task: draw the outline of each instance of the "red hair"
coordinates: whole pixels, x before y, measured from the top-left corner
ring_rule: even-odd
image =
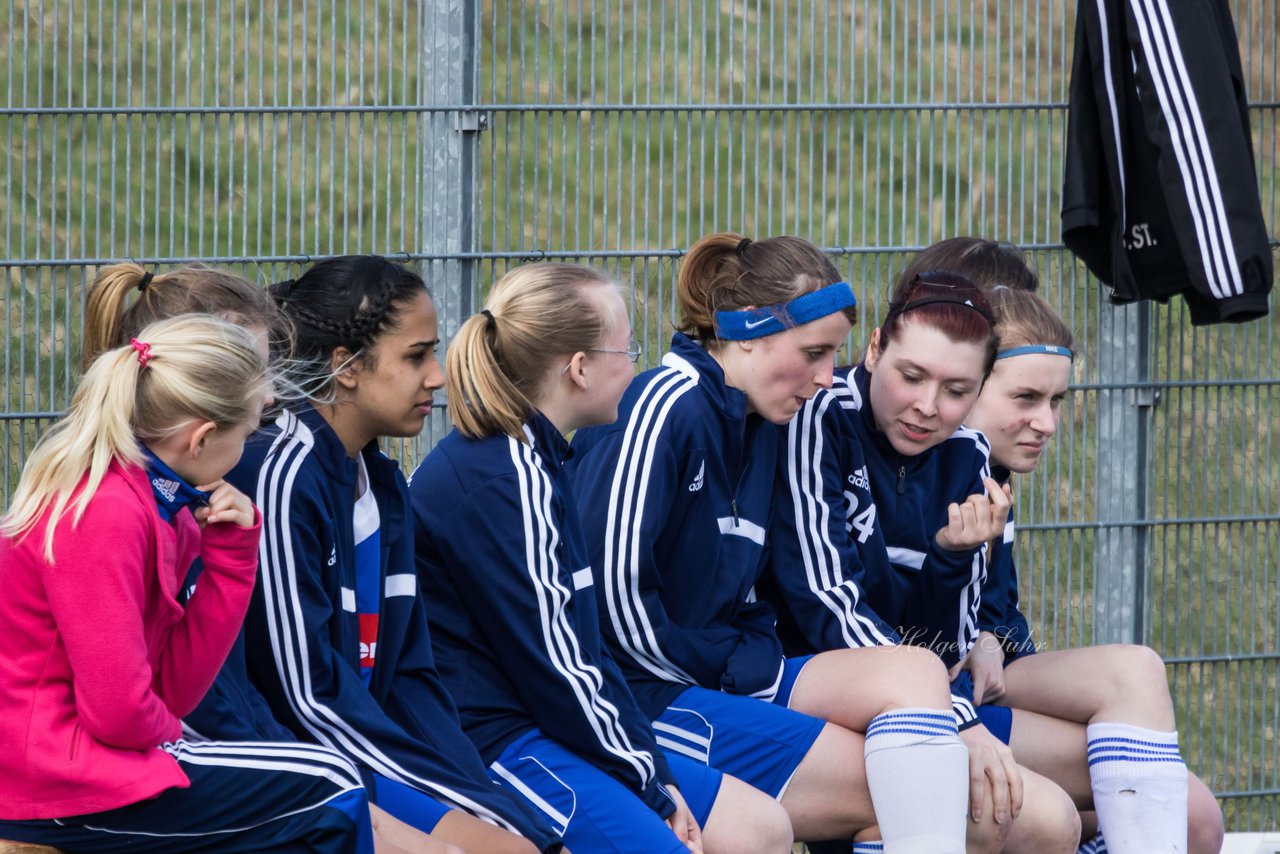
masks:
[[[897,285],[887,313],[880,327],[880,346],[883,351],[898,335],[904,322],[920,323],[937,329],[954,342],[973,343],[982,346],[985,353],[983,375],[988,377],[994,364],[998,343],[991,306],[985,293],[966,277],[953,273],[937,271],[919,273]]]

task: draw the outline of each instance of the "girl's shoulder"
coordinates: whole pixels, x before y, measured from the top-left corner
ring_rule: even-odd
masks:
[[[335,468],[336,462],[326,460],[327,450],[317,431],[290,413],[284,412],[275,420],[256,431],[246,444],[241,459],[224,479],[258,503],[265,514],[278,512],[287,504],[291,516],[306,515],[310,506],[325,505],[328,494],[353,489],[354,477]]]
[[[962,425],[952,435],[937,446],[933,451],[936,467],[942,477],[970,484],[976,479],[990,475],[990,443],[982,432]]]
[[[89,503],[89,509],[102,513],[120,515],[159,516],[152,512],[155,505],[151,484],[146,469],[142,466],[113,459]],[[87,480],[87,476],[77,488],[68,507],[73,506]]]
[[[57,538],[71,536],[73,540],[87,542],[95,549],[100,548],[104,537],[117,544],[131,536],[151,536],[142,532],[162,525],[146,470],[139,466],[113,460],[83,511],[77,519],[77,502],[87,481],[87,474],[73,493],[58,521]],[[42,543],[52,512],[51,507],[33,528],[24,542]]]
[[[666,431],[679,430],[685,427],[695,427],[707,419],[716,417],[715,392],[710,379],[681,364],[664,364],[643,373],[632,382],[621,406],[617,424],[623,424],[626,415],[631,421],[641,417],[658,429]]]
[[[941,444],[940,449],[958,459],[971,459],[989,467],[990,451],[990,443],[982,432],[973,428],[961,425],[950,437]]]

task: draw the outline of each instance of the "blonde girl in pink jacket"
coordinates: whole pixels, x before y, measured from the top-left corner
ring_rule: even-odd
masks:
[[[87,370],[68,411],[35,446],[0,526],[0,796],[0,838],[55,846],[65,851],[264,851],[302,848],[336,852],[371,850],[367,796],[353,767],[330,751],[297,744],[185,742],[180,721],[206,692],[238,631],[254,584],[260,517],[247,497],[223,482],[270,397],[270,378],[260,348],[244,329],[209,316],[185,315],[149,325],[127,345],[107,351]],[[183,607],[175,598],[188,566],[198,557],[206,566],[196,590]]]

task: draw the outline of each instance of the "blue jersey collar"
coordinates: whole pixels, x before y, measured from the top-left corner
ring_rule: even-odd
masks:
[[[574,455],[569,443],[551,421],[540,411],[535,409],[525,424],[526,435],[530,438],[533,446],[542,458],[551,462],[557,469],[562,467],[565,462]]]
[[[696,341],[683,333],[677,332],[673,336],[670,350],[661,362],[664,367],[676,369],[697,380],[698,387],[716,407],[735,420],[744,421],[747,416],[747,398],[744,392],[727,384],[722,367],[707,350]]]
[[[142,449],[144,454],[147,474],[160,515],[166,522],[170,522],[184,508],[189,507],[193,509],[207,504],[210,494],[199,490],[192,486],[166,464],[149,448],[144,445]]]

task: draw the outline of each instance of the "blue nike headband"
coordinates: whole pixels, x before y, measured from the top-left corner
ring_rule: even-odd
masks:
[[[750,309],[715,312],[718,337],[723,340],[737,341],[750,340],[772,335],[822,318],[858,304],[851,286],[846,282],[837,282],[784,303]]]
[[[996,355],[997,360],[1023,355],[1034,354],[1045,354],[1061,356],[1074,360],[1074,353],[1068,348],[1057,345],[1038,344],[1020,346],[1000,351]]]

